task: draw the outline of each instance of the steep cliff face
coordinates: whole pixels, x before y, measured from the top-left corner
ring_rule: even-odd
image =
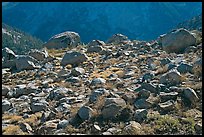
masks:
[[[42,39],[42,40],[46,41],[52,36],[58,33],[69,30],[74,31],[79,33],[81,37],[83,42],[88,42],[93,39],[97,39],[106,40],[112,35],[116,33],[123,33],[131,39],[142,39],[146,40],[155,39],[159,35],[169,30],[179,23],[201,13],[202,8],[201,3],[195,2],[172,3],[168,2],[108,2],[82,2],[78,3],[72,2],[57,2],[53,3],[49,2],[28,2],[30,3],[22,2],[17,2],[13,3],[2,3],[3,9],[3,22],[21,29],[32,34],[37,37]]]

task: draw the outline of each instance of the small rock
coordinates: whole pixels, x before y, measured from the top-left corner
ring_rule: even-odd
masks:
[[[147,99],[141,98],[143,99],[139,99],[135,101],[134,106],[139,109],[147,109],[151,107],[153,105],[149,102],[145,100]]]
[[[168,58],[163,58],[165,59],[160,60],[162,66],[163,66],[170,63],[172,61]]]
[[[156,90],[156,86],[152,85],[154,84],[144,82],[140,85],[143,86],[140,88],[150,91],[152,93],[158,93],[157,88]]]
[[[110,94],[109,91],[103,88],[99,88],[99,89],[94,90],[91,95],[90,94],[89,100],[91,103],[96,102],[98,98],[99,97],[103,95],[109,95]]]
[[[184,88],[183,91],[184,98],[185,98],[193,104],[195,104],[199,99],[196,93],[193,89],[189,88]]]
[[[62,129],[66,128],[69,124],[69,121],[67,120],[63,120],[59,122],[57,126],[57,129]]]
[[[69,52],[65,53],[65,55],[64,55],[62,60],[61,63],[62,66],[66,66],[68,64],[75,65],[73,66],[78,65],[79,65],[79,64],[84,62],[88,60],[88,56],[86,54],[74,51],[67,51]]]
[[[26,55],[18,55],[15,61],[17,70],[29,70],[37,68],[39,68],[37,65],[36,67],[34,63],[38,62],[37,61],[37,60],[30,56]]]
[[[127,102],[131,104],[133,104],[136,98],[136,95],[133,93],[128,92],[123,95],[122,96],[123,99]]]
[[[2,100],[2,112],[3,114],[6,110],[7,111],[12,108],[12,104],[7,100]]]
[[[145,98],[145,99],[149,98],[149,97],[151,93],[151,92],[145,89],[143,89],[139,91],[138,96],[141,98]]]
[[[174,100],[174,102],[177,98],[178,94],[178,92],[169,92],[171,93],[160,92],[161,103],[162,102],[164,102],[170,100]]]
[[[92,80],[90,85],[92,86],[99,87],[103,87],[106,82],[106,80],[102,78],[96,78]]]
[[[72,69],[71,73],[72,75],[77,77],[78,76],[82,75],[86,72],[85,71],[84,69],[79,67],[76,67]]]
[[[110,38],[108,39],[107,43],[111,43],[118,44],[124,41],[128,41],[128,37],[124,35],[120,34],[116,34],[114,35]]]
[[[90,107],[86,106],[81,107],[78,111],[78,113],[77,113],[82,120],[86,120],[91,118],[93,111]]]
[[[40,51],[35,49],[34,51],[33,49],[27,54],[30,56],[34,58],[39,61],[41,61],[45,60],[48,56],[48,52],[44,49],[44,51]]]
[[[135,112],[134,117],[137,122],[141,122],[145,119],[147,118],[147,113],[148,113],[146,109],[137,109]]]
[[[175,105],[174,101],[172,100],[168,100],[170,101],[167,101],[163,103],[159,103],[159,105],[158,105],[160,109],[161,112],[168,112],[174,109]]]
[[[47,108],[47,104],[39,102],[40,103],[31,103],[31,109],[33,113],[41,111],[43,111]]]
[[[27,123],[20,123],[20,127],[23,132],[32,132],[33,130],[29,124]]]
[[[9,91],[10,91],[10,87],[5,85],[2,85],[2,96],[6,96]]]
[[[134,121],[130,121],[129,123],[131,123],[125,127],[124,127],[123,131],[125,134],[132,135],[140,135],[141,133],[141,128],[142,128],[140,124],[139,123]]]
[[[159,83],[171,86],[174,86],[181,83],[181,77],[180,73],[176,70],[173,70],[164,74],[160,77]]]
[[[189,72],[190,73],[194,73],[192,72],[193,66],[185,63],[181,63],[177,68],[177,70],[181,73],[185,73]]]
[[[201,134],[202,134],[202,124],[200,123],[196,123],[194,127],[194,128],[196,132],[196,133]]]

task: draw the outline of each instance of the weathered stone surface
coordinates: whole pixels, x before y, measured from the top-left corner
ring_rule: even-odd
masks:
[[[91,94],[89,98],[89,100],[91,103],[96,102],[99,97],[103,95],[109,95],[110,94],[109,91],[103,88],[99,88],[99,89],[94,90]]]
[[[68,52],[64,54],[66,55],[64,55],[62,60],[61,63],[62,66],[66,66],[67,64],[76,65],[77,65],[84,62],[88,60],[88,58],[86,54],[74,51],[68,51]]]
[[[181,83],[181,77],[180,73],[176,70],[172,70],[172,71],[166,73],[161,76],[159,82],[162,84],[171,85],[172,86],[177,85]]]
[[[32,57],[27,55],[18,55],[15,61],[17,70],[26,70],[38,68],[34,63],[38,62]]]
[[[124,35],[120,34],[116,34],[114,35],[110,38],[108,39],[107,43],[111,43],[118,44],[124,41],[128,41],[128,37]]]
[[[177,68],[177,70],[181,73],[185,73],[189,72],[190,73],[194,73],[192,72],[193,66],[185,63],[181,63]]]
[[[7,111],[12,108],[12,104],[7,100],[2,100],[2,112],[3,114],[6,110]]]
[[[148,113],[146,109],[137,109],[135,112],[134,117],[137,122],[141,122],[147,118],[147,113]]]
[[[93,111],[90,107],[86,106],[84,106],[80,108],[77,114],[78,114],[81,119],[84,120],[90,119],[92,115]]]
[[[169,33],[168,33],[162,37],[161,36],[161,41],[163,49],[167,52],[169,52],[167,53],[173,52],[177,53],[182,52],[189,46],[197,44],[196,43],[196,39],[188,30],[184,29],[180,29],[173,31]]]
[[[152,103],[151,103],[145,99],[141,98],[143,99],[139,99],[135,101],[134,106],[139,109],[147,109],[151,107],[152,105]]]
[[[104,119],[108,119],[115,118],[116,115],[120,113],[119,112],[122,108],[126,106],[126,103],[123,99],[119,98],[106,98],[104,106],[102,110],[102,115]]]
[[[9,91],[11,90],[9,86],[3,85],[2,86],[2,96],[6,96]]]
[[[79,67],[76,67],[72,69],[71,73],[72,75],[77,77],[78,76],[82,75],[86,72],[85,71],[84,69]]]
[[[195,104],[199,99],[196,93],[193,89],[189,88],[184,88],[183,91],[184,98],[185,98],[193,104]]]
[[[140,135],[141,134],[141,130],[142,126],[137,122],[133,121],[128,122],[131,124],[129,124],[125,127],[124,127],[123,131],[125,134],[132,135]]]
[[[106,82],[106,80],[102,78],[96,78],[92,80],[90,85],[92,86],[99,87],[103,87]]]
[[[30,54],[28,55],[34,58],[39,61],[43,61],[44,60],[49,56],[47,51],[45,49],[42,51],[41,51],[34,49],[36,50],[32,50],[28,53]]]
[[[61,33],[54,36],[50,38],[48,42],[42,46],[45,47],[49,49],[57,49],[71,47],[75,47],[81,43],[79,34],[75,32],[67,31],[62,33]]]

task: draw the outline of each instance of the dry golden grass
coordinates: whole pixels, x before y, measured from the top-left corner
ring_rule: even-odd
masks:
[[[9,123],[15,123],[22,120],[22,116],[12,115],[4,115],[2,118],[2,120],[9,120]]]
[[[90,80],[94,78],[101,78],[108,79],[109,76],[114,73],[118,75],[119,77],[123,77],[125,74],[125,73],[121,68],[111,67],[112,68],[108,68],[104,71],[100,72],[97,70],[93,71],[89,78]]]
[[[2,134],[5,135],[25,135],[28,133],[23,132],[20,128],[19,126],[15,125],[10,125],[6,127],[7,128],[2,129]]]
[[[34,114],[33,114],[28,118],[24,119],[18,123],[27,123],[32,126],[34,126],[38,125],[38,121],[39,123],[38,119],[42,116],[42,113],[38,112]]]

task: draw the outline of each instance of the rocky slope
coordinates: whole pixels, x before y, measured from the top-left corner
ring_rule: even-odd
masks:
[[[38,49],[42,48],[42,46],[43,42],[41,40],[34,37],[16,28],[14,28],[3,23],[2,24],[2,48],[3,48],[7,47],[11,49],[18,54],[23,54],[27,53],[30,49]]]
[[[52,135],[96,134],[109,135],[138,135],[149,134],[151,135],[160,134],[164,135],[169,134],[202,134],[202,46],[201,42],[196,41],[197,36],[186,30],[180,29],[161,36],[158,40],[148,41],[129,40],[128,37],[121,34],[115,34],[105,42],[98,40],[93,40],[86,46],[80,44],[78,34],[71,32],[62,33],[52,37],[48,43],[53,42],[56,44],[51,49],[33,50],[25,55],[17,55],[7,48],[2,49],[3,57],[3,65],[5,66],[2,70],[2,134],[22,134],[43,135],[47,134]],[[67,49],[62,47],[54,49],[62,43],[66,43],[70,45]],[[183,37],[191,37],[191,39],[183,39]],[[179,42],[181,46],[175,46]],[[169,43],[165,43],[168,38]],[[173,52],[179,51],[179,53]]]
[[[87,43],[93,39],[97,39],[105,41],[112,35],[118,33],[123,33],[127,35],[130,39],[151,40],[173,28],[177,24],[185,20],[187,20],[196,15],[199,15],[202,11],[202,2],[127,2],[123,3],[119,2],[85,2],[81,3],[75,2],[28,2],[11,2],[2,5],[2,21],[9,25],[14,26],[39,38],[46,42],[51,36],[67,30],[73,31],[79,33],[82,38],[82,41]]]

